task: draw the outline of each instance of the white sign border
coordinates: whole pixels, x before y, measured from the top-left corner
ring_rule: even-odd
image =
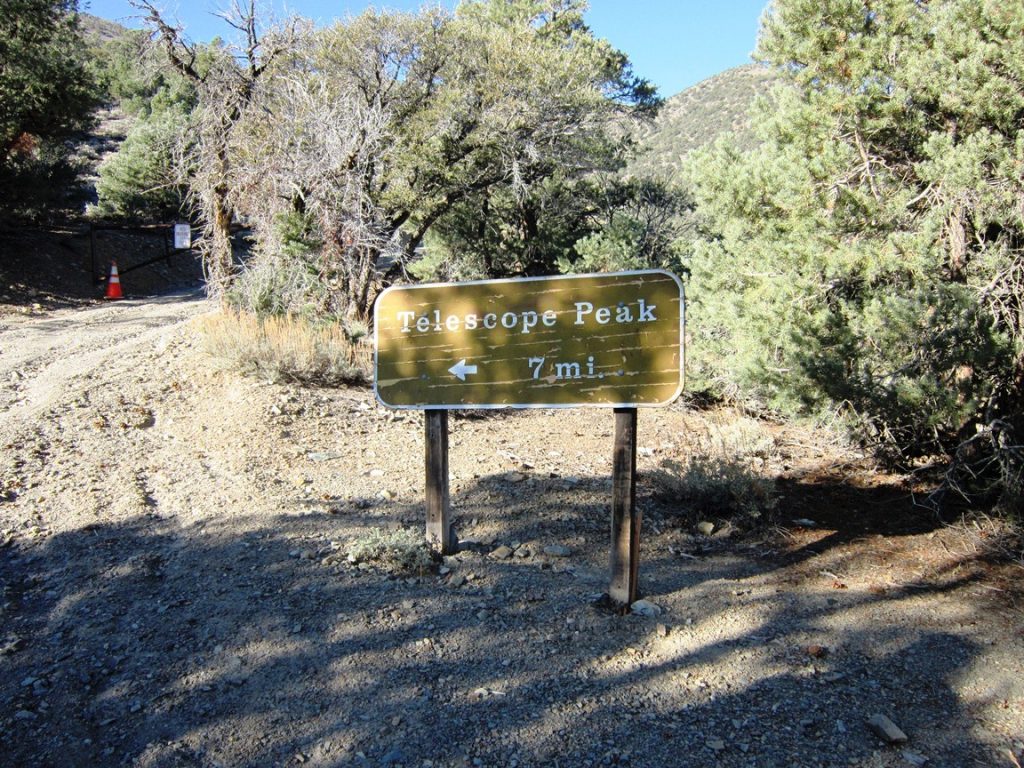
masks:
[[[666,407],[676,401],[683,392],[685,381],[685,291],[681,281],[675,273],[659,269],[601,273],[590,273],[451,282],[419,283],[390,286],[379,294],[374,303],[373,319],[374,327],[374,357],[373,388],[376,401],[388,409],[406,411],[445,410],[506,410],[600,408],[649,408]],[[433,404],[397,405],[386,402],[381,396],[378,387],[379,324],[377,310],[382,298],[391,292],[424,288],[450,288],[474,285],[498,285],[496,284],[612,277],[629,277],[639,275],[662,275],[670,278],[678,285],[680,300],[680,323],[679,327],[680,357],[679,366],[680,370],[679,385],[671,398],[655,403],[561,403],[551,404],[539,403],[517,404],[453,404],[441,405]]]

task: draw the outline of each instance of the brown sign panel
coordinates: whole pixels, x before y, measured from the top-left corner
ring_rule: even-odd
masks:
[[[396,408],[506,408],[597,406],[658,406],[674,401],[682,389],[684,303],[682,285],[674,275],[663,271],[631,272],[392,287],[378,297],[374,310],[376,345],[375,391],[382,404]]]

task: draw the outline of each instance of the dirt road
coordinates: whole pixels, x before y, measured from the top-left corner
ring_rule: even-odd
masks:
[[[154,353],[159,355],[182,324],[204,308],[201,291],[195,290],[153,299],[111,302],[80,310],[55,313],[49,316],[11,314],[0,318],[0,382],[5,383],[0,393],[0,429],[4,435],[15,421],[23,424],[35,422],[44,410],[76,399],[95,387],[95,382],[121,366],[149,365]]]
[[[381,409],[366,389],[322,390],[239,379],[206,356],[191,320],[211,307],[194,293],[153,300],[0,318],[0,763],[12,766],[809,766],[1013,766],[1024,758],[1024,619],[1005,580],[1023,572],[971,560],[969,536],[914,508],[902,479],[867,472],[863,461],[806,430],[676,407],[640,413],[639,503],[644,515],[640,587],[658,615],[612,615],[593,602],[607,587],[612,415],[602,411],[528,412],[452,419],[452,499],[463,551],[427,573],[393,574],[344,556],[371,528],[423,527],[422,419]],[[773,525],[755,525],[691,506],[669,493],[673,463],[715,445],[780,481]],[[907,734],[906,743],[887,743],[867,722],[885,714]],[[698,520],[716,523],[710,536],[696,530]]]

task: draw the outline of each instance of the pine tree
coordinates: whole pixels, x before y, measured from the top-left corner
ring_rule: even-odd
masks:
[[[57,181],[61,187],[71,182],[74,174],[68,172],[63,140],[88,124],[98,99],[98,90],[84,63],[83,46],[77,23],[77,2],[73,0],[0,0],[0,182],[5,192],[0,199],[0,210],[39,213],[30,209],[33,203],[53,204],[61,191],[50,187]]]
[[[128,134],[116,153],[107,158],[100,166],[96,188],[98,201],[89,214],[105,218],[165,221],[181,215],[187,189],[176,164],[188,142],[191,111],[196,107],[196,93],[193,84],[179,73],[164,66],[159,51],[154,51],[145,32],[130,30],[103,46],[97,68],[108,97],[133,119]],[[204,52],[201,48],[198,69],[205,69]]]
[[[701,155],[691,170],[706,233],[693,255],[692,313],[704,381],[723,389],[753,394],[765,403],[790,409],[851,407],[868,429],[902,454],[946,450],[982,432],[1002,460],[1003,483],[1022,429],[1021,387],[1024,382],[1024,184],[1024,6],[992,0],[880,0],[776,0],[765,20],[757,53],[786,76],[788,83],[759,105],[755,120],[761,146],[745,153],[727,140]]]

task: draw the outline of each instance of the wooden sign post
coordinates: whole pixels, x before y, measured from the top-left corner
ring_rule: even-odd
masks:
[[[451,553],[455,545],[452,535],[449,514],[448,423],[448,411],[443,409],[425,410],[425,456],[426,478],[425,482],[427,517],[426,527],[428,540],[432,546],[443,554]]]
[[[613,486],[611,540],[611,576],[609,596],[618,603],[631,604],[638,598],[639,543],[641,519],[635,505],[637,429],[637,410],[632,408],[616,408],[613,459]]]
[[[636,600],[640,521],[635,506],[637,408],[670,404],[682,391],[684,305],[682,285],[673,274],[658,270],[593,275],[565,276],[394,287],[380,294],[373,309],[376,347],[374,385],[376,396],[388,408],[425,410],[427,537],[444,554],[455,548],[449,520],[447,411],[451,409],[605,407],[615,409],[616,426],[612,520],[611,597],[622,604]]]

